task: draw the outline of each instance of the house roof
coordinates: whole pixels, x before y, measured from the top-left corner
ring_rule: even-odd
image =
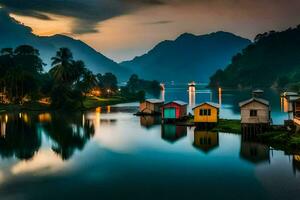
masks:
[[[290,98],[289,96],[289,101],[298,101],[300,98],[299,96],[291,96]]]
[[[269,106],[269,102],[266,100],[259,98],[252,98],[250,99],[249,99],[245,101],[239,103],[239,106],[242,107],[254,101],[261,103],[267,106]]]
[[[160,99],[146,99],[145,102],[154,103],[152,104],[164,103],[164,101]]]
[[[286,92],[282,93],[282,96],[299,96],[299,94],[294,92]]]
[[[194,110],[196,108],[206,104],[216,108],[219,109],[220,105],[216,103],[210,102],[204,102],[202,103],[197,105],[192,109]]]
[[[187,105],[187,103],[182,101],[173,101],[165,103],[165,105],[173,103],[177,104],[181,106],[183,106]]]
[[[264,91],[260,89],[255,89],[257,90],[253,90],[253,93],[263,93]]]

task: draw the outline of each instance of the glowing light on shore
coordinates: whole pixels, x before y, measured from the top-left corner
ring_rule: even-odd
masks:
[[[52,118],[51,120],[51,116],[50,113],[43,113],[38,115],[39,122],[51,122]]]
[[[189,105],[192,109],[195,105],[196,99],[196,89],[195,84],[196,86],[195,82],[191,82],[190,84],[189,82]]]
[[[5,121],[7,124],[8,120],[8,115],[6,113],[5,117]]]
[[[221,109],[222,101],[222,88],[219,87],[218,90],[219,104],[219,105]]]

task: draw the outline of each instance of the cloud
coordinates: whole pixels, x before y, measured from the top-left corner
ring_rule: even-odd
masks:
[[[0,6],[2,6],[10,13],[23,16],[28,16],[43,20],[51,20],[50,14],[58,15],[62,16],[71,17],[75,20],[74,26],[72,31],[77,34],[92,33],[97,32],[96,26],[99,22],[115,17],[127,14],[143,7],[149,6],[160,5],[166,3],[161,0],[83,0],[63,0],[65,1],[57,0],[36,0],[22,1],[22,3],[18,0],[0,0]]]
[[[173,21],[171,20],[162,20],[158,21],[148,22],[142,23],[145,25],[159,25],[173,23]]]
[[[300,4],[299,0],[290,0],[288,4],[285,0],[202,0],[22,0],[0,0],[0,6],[2,6],[10,13],[23,16],[28,16],[44,20],[52,20],[51,16],[54,15],[65,16],[74,19],[74,24],[71,28],[73,33],[77,34],[94,33],[98,31],[97,26],[102,21],[124,15],[139,11],[145,8],[154,7],[182,7],[190,5],[194,8],[204,11],[203,14],[209,15],[213,13],[221,15],[228,15],[228,12],[233,11],[234,15],[241,16],[249,15],[252,19],[258,20],[268,18],[272,19],[274,15],[282,15],[282,19],[290,19],[290,13],[299,8]],[[169,21],[161,20],[157,19],[157,22],[147,24],[163,24],[170,23]],[[182,15],[185,11],[183,7],[178,13],[174,13],[174,15]]]

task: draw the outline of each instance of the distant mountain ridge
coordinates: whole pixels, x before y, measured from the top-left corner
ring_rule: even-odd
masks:
[[[192,81],[191,80],[203,82],[208,82],[210,76],[217,70],[223,68],[230,63],[231,57],[239,52],[251,43],[250,40],[237,36],[231,33],[219,31],[214,33],[198,36],[188,33],[181,34],[177,39],[163,41],[158,44],[151,50],[147,53],[141,56],[135,57],[133,60],[121,62],[120,65],[128,68],[128,69],[133,71],[143,78],[148,79],[156,79],[165,82],[171,81],[184,82]]]
[[[40,53],[43,60],[47,65],[44,69],[49,70],[51,61],[51,57],[53,57],[58,49],[62,47],[70,48],[74,55],[74,59],[79,60],[83,60],[89,69],[96,73],[102,73],[111,72],[117,75],[117,77],[123,80],[127,80],[130,74],[131,74],[129,70],[122,67],[117,63],[98,52],[80,40],[76,40],[70,37],[62,35],[56,35],[47,37],[34,35],[31,29],[19,23],[8,15],[7,13],[0,9],[0,48],[12,47],[13,48],[19,45],[27,44],[35,47],[40,50]]]
[[[223,70],[218,70],[210,79],[210,86],[215,87],[222,86],[222,87],[245,88],[270,87],[277,88],[296,88],[296,90],[300,90],[300,25],[295,28],[290,28],[284,31],[278,32],[272,31],[257,35],[253,44],[246,47],[242,52],[237,54],[232,58],[232,62]]]

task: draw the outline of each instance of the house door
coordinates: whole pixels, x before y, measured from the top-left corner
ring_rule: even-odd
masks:
[[[164,111],[164,118],[171,119],[176,119],[176,109],[174,108],[165,108]]]

